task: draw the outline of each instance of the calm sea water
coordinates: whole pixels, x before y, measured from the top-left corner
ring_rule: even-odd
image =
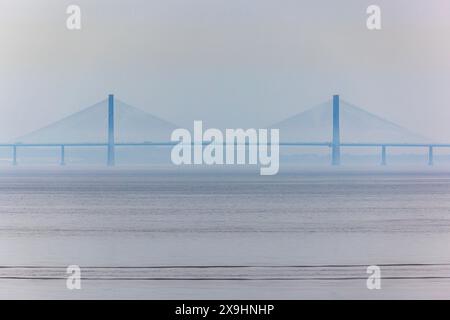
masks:
[[[0,169],[0,298],[140,298],[144,299],[249,298],[291,299],[310,298],[450,298],[450,172],[436,170],[414,171],[387,169],[370,171],[341,169],[304,171],[291,169],[272,177],[262,177],[255,171],[170,170],[161,168],[145,169],[34,169]],[[65,267],[78,264],[82,269],[82,290],[67,291]],[[366,267],[377,264],[382,269],[382,290],[366,289]]]

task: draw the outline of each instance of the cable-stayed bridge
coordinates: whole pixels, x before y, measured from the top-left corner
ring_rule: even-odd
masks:
[[[428,165],[434,165],[434,149],[439,148],[450,147],[450,144],[446,144],[423,142],[404,143],[400,142],[341,142],[341,101],[339,95],[334,95],[331,102],[324,108],[330,108],[332,111],[332,119],[330,137],[330,141],[291,141],[283,141],[279,142],[279,146],[290,147],[306,147],[318,146],[330,148],[331,154],[331,164],[337,166],[341,164],[341,147],[353,147],[351,148],[365,147],[378,148],[380,151],[380,165],[387,165],[387,151],[389,147],[412,148],[425,148],[428,152]],[[125,147],[142,147],[173,146],[179,143],[175,142],[161,140],[160,142],[125,142],[116,140],[117,128],[115,127],[116,107],[116,101],[113,95],[109,95],[107,101],[107,112],[101,108],[97,108],[97,112],[105,115],[107,126],[105,142],[33,142],[29,143],[25,142],[8,143],[0,144],[0,147],[12,148],[12,165],[18,165],[18,149],[25,148],[35,148],[40,147],[59,148],[60,152],[60,157],[59,161],[60,165],[66,165],[66,149],[78,147],[97,147],[105,148],[107,155],[107,166],[115,166],[115,160],[116,148]],[[163,120],[157,119],[165,126],[170,126],[169,123],[163,123]],[[83,130],[74,126],[73,130]],[[204,146],[211,142],[203,142]],[[144,119],[142,125],[146,125]],[[134,122],[128,125],[134,126]]]

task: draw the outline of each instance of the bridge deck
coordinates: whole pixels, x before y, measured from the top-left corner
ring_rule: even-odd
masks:
[[[137,142],[115,143],[111,146],[111,144],[105,142],[103,143],[8,143],[0,144],[0,147],[8,147],[12,148],[12,164],[17,166],[17,149],[20,148],[45,147],[57,147],[61,149],[60,162],[61,165],[65,165],[65,147],[104,147],[108,149],[108,165],[115,165],[110,159],[111,147],[138,147],[173,146],[179,144],[179,142]],[[434,158],[433,149],[439,147],[450,147],[450,144],[434,143],[381,143],[339,143],[339,147],[381,147],[381,165],[386,165],[386,147],[424,147],[428,148],[428,165],[434,165]],[[279,142],[278,145],[287,147],[302,146],[306,147],[309,146],[328,147],[333,149],[337,146],[330,142]],[[235,145],[250,145],[250,143],[235,143]],[[204,146],[209,144],[212,142],[202,142]],[[190,145],[194,145],[197,143],[190,143]],[[226,145],[226,143],[221,143],[221,145]]]
[[[343,147],[415,147],[450,147],[450,143],[385,143],[382,142],[378,143],[340,143],[339,145]],[[59,147],[63,146],[70,147],[107,147],[108,143],[103,143],[8,143],[0,144],[0,147]],[[173,146],[179,143],[177,142],[129,142],[125,143],[115,143],[114,146]],[[329,142],[279,142],[278,146],[324,146],[331,147],[333,143]],[[210,144],[210,142],[203,142],[204,146]],[[249,146],[249,143],[244,144]]]

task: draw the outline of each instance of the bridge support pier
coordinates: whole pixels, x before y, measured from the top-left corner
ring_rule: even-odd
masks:
[[[17,159],[17,147],[15,144],[13,147],[13,159],[12,163],[15,167],[18,164]]]
[[[110,166],[114,166],[115,164],[115,152],[114,131],[114,95],[110,94],[108,97],[108,140],[107,161],[107,165]]]
[[[433,146],[429,146],[428,155],[428,164],[429,166],[433,166],[434,162],[433,150]]]
[[[340,165],[340,160],[341,156],[340,151],[340,117],[339,113],[340,105],[340,99],[339,95],[334,95],[333,98],[333,129],[332,152],[332,166],[336,166]]]
[[[61,145],[60,154],[60,165],[63,166],[66,164],[65,161],[65,146],[63,145]]]
[[[382,166],[386,166],[387,163],[386,158],[386,146],[383,145],[382,148],[381,164]]]

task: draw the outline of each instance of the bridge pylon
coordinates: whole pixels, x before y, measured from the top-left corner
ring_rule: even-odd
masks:
[[[332,166],[336,166],[340,165],[340,160],[341,156],[340,151],[340,99],[339,95],[334,95],[333,98],[333,125],[332,148]]]
[[[115,164],[115,150],[114,129],[114,95],[110,94],[108,97],[108,140],[107,161],[107,165],[110,166],[114,166]]]

